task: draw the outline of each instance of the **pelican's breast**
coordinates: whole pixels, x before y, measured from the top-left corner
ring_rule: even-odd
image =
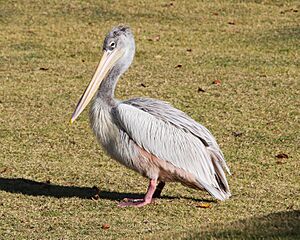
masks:
[[[130,139],[126,133],[119,128],[113,120],[113,117],[111,113],[111,107],[104,104],[96,99],[90,110],[90,123],[94,133],[98,141],[103,147],[110,156],[122,164],[132,169],[136,170],[134,159],[138,159],[138,152],[135,146]]]

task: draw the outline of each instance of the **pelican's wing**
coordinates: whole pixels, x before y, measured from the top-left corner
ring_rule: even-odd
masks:
[[[230,195],[228,184],[222,167],[228,169],[221,151],[215,140],[209,131],[204,127],[179,110],[164,102],[150,99],[139,98],[119,103],[114,112],[117,121],[123,129],[137,145],[160,159],[164,160],[194,175],[201,186],[202,186],[215,197],[221,200],[227,199]]]
[[[208,129],[191,118],[183,112],[173,107],[169,104],[163,101],[146,98],[135,98],[122,102],[136,107],[144,111],[149,113],[159,119],[165,122],[170,123],[178,128],[190,133],[201,140],[205,146],[209,148],[213,153],[219,162],[226,171],[230,174],[230,171],[227,165],[222,152],[215,139],[211,133]]]

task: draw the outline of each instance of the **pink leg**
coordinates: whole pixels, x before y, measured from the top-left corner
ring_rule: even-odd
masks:
[[[122,207],[132,206],[137,207],[141,207],[151,203],[152,202],[152,198],[155,191],[156,187],[157,180],[155,179],[151,179],[149,184],[147,192],[144,198],[145,199],[138,199],[132,200],[128,202],[122,202],[117,206]]]

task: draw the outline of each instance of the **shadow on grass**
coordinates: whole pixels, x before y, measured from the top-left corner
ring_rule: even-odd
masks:
[[[284,211],[280,212],[272,213],[258,217],[254,217],[246,219],[225,224],[220,224],[219,226],[213,227],[211,231],[205,232],[193,233],[189,234],[185,239],[189,240],[196,239],[300,239],[300,210],[291,210],[289,211]]]
[[[31,180],[20,178],[0,178],[0,190],[13,193],[20,193],[25,195],[38,196],[45,196],[59,198],[70,198],[75,197],[83,199],[92,199],[97,193],[100,199],[105,199],[114,201],[117,200],[119,201],[125,198],[143,198],[144,194],[103,191],[99,190],[95,187],[86,187],[70,186],[66,186],[44,183],[46,182],[39,182]],[[183,197],[186,199],[197,201],[208,202],[215,202],[210,200]],[[159,198],[166,199],[178,199],[178,197],[168,196],[163,196]]]
[[[98,194],[100,198],[112,200],[120,200],[126,197],[140,198],[144,195],[139,194],[121,193],[116,192],[100,191],[95,187],[86,187],[70,186],[66,186],[44,183],[46,182],[39,182],[31,180],[20,178],[0,178],[0,190],[13,193],[20,193],[25,195],[38,196],[44,196],[60,198],[70,198],[75,197],[85,199],[90,199],[97,194]]]

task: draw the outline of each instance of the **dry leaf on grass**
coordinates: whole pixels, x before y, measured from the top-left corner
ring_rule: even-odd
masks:
[[[292,9],[287,9],[280,12],[282,14],[284,14],[288,12],[293,12],[297,13],[299,11],[296,9],[290,8]]]
[[[93,186],[92,188],[95,192],[95,194],[90,198],[93,200],[98,200],[100,197],[99,193],[100,195],[100,189],[96,186]]]
[[[173,4],[175,3],[172,2],[162,5],[164,7],[171,7],[175,5]]]
[[[160,40],[160,36],[158,35],[154,35],[156,36],[149,37],[148,40],[149,41],[159,41]]]
[[[232,133],[234,137],[239,137],[243,135],[243,133],[239,131],[236,131],[232,132]]]
[[[205,90],[200,87],[198,88],[198,92],[205,92]]]
[[[195,206],[198,208],[212,208],[212,205],[208,203],[201,203]]]
[[[9,168],[5,167],[4,168],[0,170],[0,174],[5,173],[8,169]]]
[[[275,157],[280,159],[287,158],[288,158],[288,155],[285,153],[280,153],[275,156]]]
[[[104,224],[100,227],[105,230],[106,230],[110,228],[110,225],[108,224]]]
[[[285,153],[280,153],[278,154],[274,157],[278,158],[278,161],[276,161],[276,164],[282,164],[286,163],[285,159],[288,159],[289,156]]]
[[[46,67],[45,67],[40,67],[39,70],[44,71],[46,71],[50,69]]]
[[[212,82],[212,83],[216,85],[221,85],[221,80],[217,79]]]
[[[101,197],[97,194],[96,193],[93,197],[92,195],[92,200],[97,200]]]

